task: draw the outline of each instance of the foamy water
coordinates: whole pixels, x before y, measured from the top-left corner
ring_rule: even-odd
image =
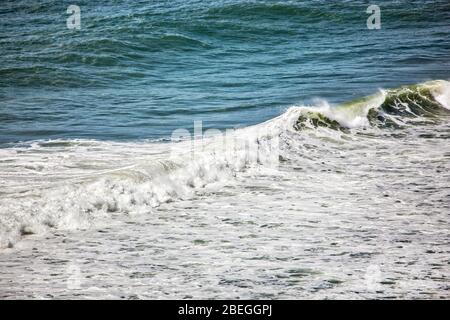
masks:
[[[328,105],[292,107],[280,116],[262,124],[207,138],[197,144],[189,140],[172,143],[149,142],[133,143],[103,142],[92,140],[65,140],[41,141],[0,149],[1,185],[0,214],[0,297],[6,298],[257,298],[449,298],[448,242],[450,128],[448,120],[448,82],[441,81],[395,90],[384,90],[367,99],[341,106]]]

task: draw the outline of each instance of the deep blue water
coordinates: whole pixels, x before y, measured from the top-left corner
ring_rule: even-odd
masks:
[[[381,7],[381,30],[368,30],[366,25],[368,1],[240,1],[236,0],[100,1],[8,1],[2,0],[0,6],[0,144],[41,139],[76,138],[126,140],[167,138],[175,128],[191,128],[194,120],[202,120],[205,128],[225,128],[246,126],[272,118],[293,104],[311,103],[316,97],[326,99],[332,103],[339,103],[373,93],[378,89],[431,80],[450,78],[450,4],[449,0],[419,1],[375,1]],[[81,7],[81,30],[69,30],[66,25],[67,8],[71,3]]]

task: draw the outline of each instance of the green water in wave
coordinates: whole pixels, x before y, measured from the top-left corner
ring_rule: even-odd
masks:
[[[438,80],[387,90],[377,95],[373,95],[355,100],[335,107],[330,112],[326,112],[309,108],[302,111],[295,126],[299,130],[310,128],[326,127],[336,130],[347,131],[348,127],[343,121],[339,121],[338,118],[344,118],[349,119],[359,117],[366,117],[369,125],[376,127],[381,127],[398,128],[410,124],[418,124],[437,123],[443,120],[450,115],[450,110],[440,103],[436,97],[443,94],[448,87],[449,83],[441,80]]]

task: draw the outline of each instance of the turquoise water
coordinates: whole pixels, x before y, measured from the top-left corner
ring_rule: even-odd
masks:
[[[75,1],[81,7],[81,30],[69,30],[66,26],[67,8],[73,1],[2,1],[0,5],[0,143],[48,139],[64,139],[83,138],[105,140],[167,139],[175,128],[192,128],[194,120],[202,120],[204,128],[227,128],[248,126],[277,116],[291,105],[308,103],[322,97],[332,103],[344,102],[390,87],[436,79],[448,79],[450,71],[450,3],[446,1],[376,1],[381,9],[381,30],[368,30],[366,26],[368,1],[178,1]]]

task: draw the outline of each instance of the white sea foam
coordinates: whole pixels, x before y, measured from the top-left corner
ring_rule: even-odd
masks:
[[[450,109],[450,82],[448,81],[439,81],[437,86],[436,86],[434,90],[432,90],[434,96],[439,103],[443,106],[448,109]]]
[[[153,209],[163,203],[186,199],[193,199],[199,195],[220,190],[223,186],[233,184],[238,173],[257,169],[258,174],[277,172],[279,161],[288,161],[302,158],[305,163],[316,163],[317,159],[341,144],[358,138],[329,128],[298,132],[294,127],[300,115],[310,112],[319,113],[347,128],[362,128],[370,126],[367,117],[369,110],[381,105],[387,93],[383,91],[371,98],[349,105],[333,107],[325,101],[314,107],[303,106],[290,108],[280,116],[261,124],[194,141],[189,140],[172,143],[142,142],[138,143],[122,143],[85,140],[59,140],[34,142],[29,145],[0,149],[0,247],[12,246],[24,235],[35,233],[40,234],[52,229],[74,229],[91,227],[100,218],[105,218],[118,214],[151,214]],[[436,99],[445,106],[449,105],[449,82],[442,82],[433,86]]]
[[[30,146],[1,149],[1,177],[2,197],[0,201],[0,246],[12,246],[22,235],[46,232],[49,228],[66,229],[86,228],[95,223],[96,219],[117,213],[126,214],[151,213],[152,209],[163,203],[181,199],[189,199],[199,192],[211,190],[232,180],[235,173],[254,165],[276,165],[278,158],[278,136],[287,123],[289,112],[279,118],[258,126],[250,127],[235,131],[230,134],[211,137],[195,141],[183,141],[175,143],[115,143],[79,140],[67,141],[34,142]]]

